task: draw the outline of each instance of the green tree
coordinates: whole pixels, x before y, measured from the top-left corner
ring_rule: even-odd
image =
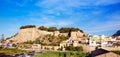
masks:
[[[44,26],[41,26],[37,29],[48,31],[48,28]]]
[[[70,28],[65,28],[63,27],[58,30],[62,33],[68,33],[70,30]]]
[[[70,31],[79,31],[81,29],[77,28],[70,28]]]
[[[74,27],[68,28],[63,27],[58,30],[62,33],[68,33],[72,31],[77,31],[84,32],[78,28],[72,28]]]
[[[26,26],[21,26],[20,29],[31,28],[35,28],[37,26],[33,25],[24,25]]]
[[[49,31],[53,32],[59,30],[55,27],[49,27],[48,30]]]

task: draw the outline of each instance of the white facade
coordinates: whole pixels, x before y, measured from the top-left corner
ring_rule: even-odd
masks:
[[[90,46],[98,46],[100,44],[96,44],[96,41],[94,41],[90,40],[89,43]]]
[[[108,43],[109,42],[101,42],[101,46],[104,47],[106,47]]]
[[[100,45],[96,43],[96,40],[91,39],[93,38],[97,38],[97,39],[101,38],[97,35],[93,35],[93,36],[89,38],[89,45],[92,46],[96,46]]]

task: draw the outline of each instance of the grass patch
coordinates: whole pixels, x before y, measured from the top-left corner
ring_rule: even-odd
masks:
[[[27,52],[28,51],[18,49],[16,48],[4,48],[0,49],[0,54],[10,55],[14,55],[15,54]]]
[[[120,50],[113,50],[115,51],[111,51],[113,52],[120,55]]]
[[[81,52],[45,52],[47,53],[43,53],[33,56],[36,57],[86,57],[88,54]]]

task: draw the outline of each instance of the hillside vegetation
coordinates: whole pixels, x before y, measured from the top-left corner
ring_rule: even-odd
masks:
[[[27,25],[25,26],[21,26],[20,29],[32,28],[35,28],[37,26],[33,25]]]
[[[68,27],[63,27],[59,29],[55,27],[50,27],[48,28],[44,26],[41,26],[37,28],[40,30],[48,31],[52,32],[56,31],[60,31],[60,33],[67,33],[73,31],[77,31],[84,32],[78,28]],[[34,25],[24,25],[26,26],[21,26],[20,29],[33,28],[37,27]]]
[[[50,35],[44,35],[46,36],[41,36],[36,39],[37,40],[24,42],[26,44],[33,44],[33,43],[37,44],[48,45],[55,46],[59,45],[61,41],[62,41],[66,40],[70,37],[62,35],[57,37],[58,36]]]
[[[29,51],[17,49],[18,48],[0,48],[0,57],[2,57],[2,55],[14,55],[20,53],[29,52]]]

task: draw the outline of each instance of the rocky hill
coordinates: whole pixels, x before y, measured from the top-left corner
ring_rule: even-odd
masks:
[[[119,30],[114,34],[112,35],[114,36],[120,36],[120,30]]]
[[[87,35],[87,34],[83,32],[79,31],[72,31],[68,33],[63,33],[62,31],[62,33],[59,31],[55,31],[51,32],[49,31],[41,30],[35,27],[29,27],[31,28],[27,27],[28,28],[22,27],[17,34],[16,36],[15,34],[15,36],[8,39],[7,40],[7,41],[11,41],[15,43],[21,43],[25,42],[34,41],[44,44],[49,44],[62,42],[60,41],[65,40],[69,38],[74,38],[77,39],[75,38],[86,37]],[[25,29],[22,29],[23,28]]]

